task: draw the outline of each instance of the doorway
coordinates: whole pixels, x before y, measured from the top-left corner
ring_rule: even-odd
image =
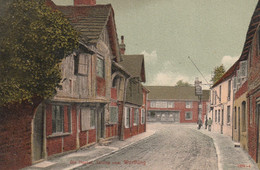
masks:
[[[222,109],[221,118],[221,134],[223,134],[223,130],[224,120],[224,109]]]
[[[238,142],[240,142],[240,107],[238,107]]]
[[[105,126],[104,113],[104,107],[101,107],[97,109],[97,141],[98,143],[101,138],[104,138],[104,131],[105,127],[103,126]]]
[[[40,160],[44,158],[43,149],[43,138],[44,120],[44,109],[42,104],[41,103],[38,107],[33,120],[33,152],[33,156],[32,161],[34,162]]]

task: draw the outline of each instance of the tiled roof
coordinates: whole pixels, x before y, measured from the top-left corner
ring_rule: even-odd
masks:
[[[235,74],[235,71],[237,67],[239,64],[239,60],[235,62],[229,69],[229,70],[224,73],[224,75],[211,87],[214,87],[218,85],[228,79],[234,74]]]
[[[195,87],[191,86],[192,87],[178,86],[145,86],[150,92],[148,96],[148,100],[180,100],[195,101],[199,101],[198,96],[195,96]],[[209,90],[203,90],[202,100],[209,100]]]
[[[97,43],[103,30],[107,24],[112,8],[110,4],[106,5],[85,6],[57,6],[57,9],[62,12],[65,16],[67,18],[77,31],[81,33],[81,40],[88,45],[92,45]]]
[[[139,80],[142,80],[142,82],[145,82],[144,64],[144,55],[124,55],[122,56],[123,60],[118,63],[123,66],[133,77],[137,77],[141,79]]]
[[[258,3],[252,16],[248,29],[246,36],[246,38],[242,52],[240,57],[230,68],[221,78],[221,79],[216,82],[212,87],[214,87],[218,85],[227,79],[234,74],[235,74],[235,71],[239,65],[239,61],[247,60],[250,49],[253,39],[254,36],[257,30],[258,26],[260,22],[260,1],[258,1]]]
[[[242,53],[239,60],[242,61],[242,60],[246,60],[248,56],[249,51],[253,40],[253,38],[257,30],[258,26],[260,22],[260,1],[258,1],[257,5],[253,14],[251,18],[251,19],[246,36],[246,38],[242,52]]]

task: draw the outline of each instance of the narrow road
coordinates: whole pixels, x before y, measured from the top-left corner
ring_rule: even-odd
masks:
[[[92,170],[101,169],[134,169],[165,170],[169,169],[178,170],[217,170],[217,157],[215,148],[213,142],[211,138],[201,133],[196,130],[189,128],[189,125],[177,124],[152,124],[148,126],[151,128],[156,129],[156,133],[149,138],[138,142],[110,156],[94,162],[90,164],[86,164],[78,169],[88,169]]]

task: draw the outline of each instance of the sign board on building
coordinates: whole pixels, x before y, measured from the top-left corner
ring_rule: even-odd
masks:
[[[197,96],[201,96],[202,94],[202,87],[200,85],[201,83],[202,82],[197,79],[199,78],[196,78],[195,83],[195,95]]]

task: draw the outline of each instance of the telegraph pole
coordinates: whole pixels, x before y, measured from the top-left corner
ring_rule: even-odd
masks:
[[[200,108],[201,106],[201,102],[202,92],[203,94],[201,84],[203,82],[199,81],[199,79],[197,76],[195,79],[195,95],[198,96],[199,101],[198,106],[198,118],[202,123],[202,118],[201,117],[202,113],[201,112],[202,108]]]

